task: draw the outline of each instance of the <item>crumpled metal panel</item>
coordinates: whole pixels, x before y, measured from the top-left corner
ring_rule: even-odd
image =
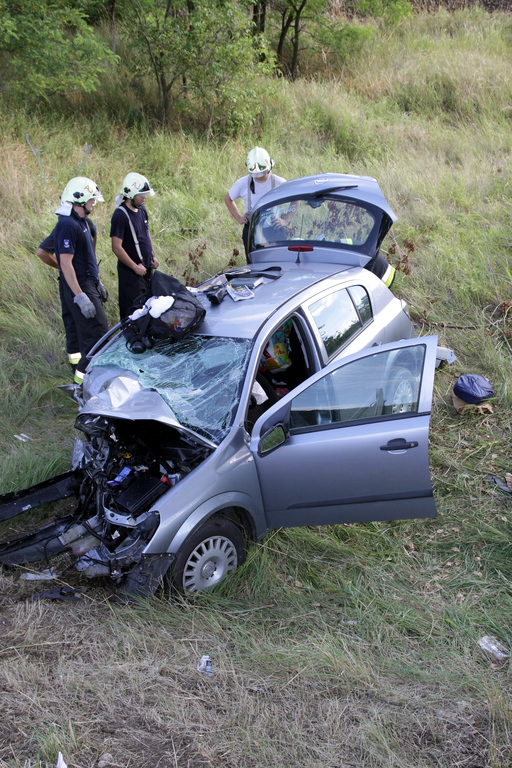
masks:
[[[131,409],[139,397],[145,401],[148,390],[156,391],[167,405],[178,423],[217,444],[227,435],[237,408],[252,344],[250,340],[231,338],[213,338],[201,336],[191,336],[179,341],[164,340],[156,342],[154,347],[141,354],[134,354],[127,349],[124,338],[120,338],[90,362],[90,382],[86,383],[89,391],[94,392],[94,376],[105,379],[105,366],[125,370],[136,377],[142,390],[137,394],[137,383],[130,377],[116,376],[107,378],[95,396],[104,400],[110,415],[115,415],[116,408],[122,409],[127,400],[131,401]],[[145,419],[159,418],[159,414],[145,410]],[[98,412],[97,403],[93,410]]]

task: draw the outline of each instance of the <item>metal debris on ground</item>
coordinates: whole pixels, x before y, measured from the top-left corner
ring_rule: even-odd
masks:
[[[487,475],[486,479],[496,485],[503,492],[508,495],[512,495],[512,473],[505,473],[505,482],[502,481],[498,476],[494,475]]]
[[[46,592],[38,593],[33,594],[30,598],[31,601],[37,601],[43,599],[53,599],[66,601],[77,602],[82,598],[82,594],[79,590],[66,586],[61,587],[57,587]]]

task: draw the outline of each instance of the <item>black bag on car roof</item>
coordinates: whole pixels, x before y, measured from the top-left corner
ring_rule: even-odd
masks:
[[[172,306],[167,309],[158,317],[153,317],[149,312],[133,320],[133,314],[122,321],[123,333],[127,341],[127,346],[133,353],[141,353],[153,346],[154,340],[169,338],[179,340],[200,326],[204,319],[206,311],[199,299],[177,279],[160,271],[154,270],[147,293],[139,298],[136,303],[142,308],[151,297],[164,297],[171,296],[174,300]]]

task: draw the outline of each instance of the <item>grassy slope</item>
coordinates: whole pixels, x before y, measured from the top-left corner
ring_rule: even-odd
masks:
[[[510,250],[511,108],[510,68],[512,17],[473,12],[421,16],[369,45],[337,82],[278,84],[259,132],[221,146],[176,135],[130,133],[99,118],[92,125],[54,125],[31,116],[5,115],[1,133],[0,250],[0,377],[1,490],[26,485],[67,466],[74,409],[53,386],[67,380],[54,276],[32,253],[53,223],[52,210],[68,177],[85,172],[99,182],[106,199],[112,201],[127,170],[146,172],[159,193],[150,203],[152,229],[161,263],[182,274],[194,253],[203,253],[200,270],[211,273],[225,264],[241,243],[221,200],[233,179],[242,174],[246,147],[261,142],[277,160],[276,171],[288,178],[316,171],[350,171],[376,176],[399,218],[387,243],[408,264],[410,275],[400,274],[397,291],[409,301],[420,333],[435,333],[458,354],[458,363],[437,373],[431,437],[432,468],[439,513],[438,520],[275,532],[250,550],[248,562],[215,593],[188,606],[156,599],[136,610],[109,606],[100,587],[86,584],[87,597],[78,604],[29,603],[24,598],[41,588],[5,573],[0,580],[0,687],[4,688],[0,741],[0,765],[19,768],[53,764],[60,748],[69,765],[279,767],[505,768],[511,764],[510,675],[479,654],[476,641],[491,633],[511,648],[510,505],[485,480],[486,473],[509,471],[511,376],[508,315],[497,308],[511,298]],[[488,375],[496,389],[493,414],[458,416],[449,401],[454,379],[465,370]],[[107,244],[112,202],[96,209],[104,281],[115,297],[115,265]],[[194,669],[203,652],[212,655],[215,677],[202,679]],[[39,163],[22,135],[43,152]],[[12,437],[22,431],[33,438],[28,444]]]

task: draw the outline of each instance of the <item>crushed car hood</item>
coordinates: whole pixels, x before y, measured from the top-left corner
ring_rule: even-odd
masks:
[[[136,391],[130,391],[130,384],[138,384],[136,377],[123,373],[110,379],[108,386],[97,395],[90,398],[80,411],[80,416],[89,415],[98,415],[108,418],[124,419],[130,421],[146,421],[150,412],[152,421],[156,421],[175,428],[181,434],[201,444],[214,449],[217,444],[192,430],[181,425],[157,391],[136,389]]]
[[[172,426],[183,434],[210,448],[218,446],[230,430],[239,401],[240,392],[252,343],[248,339],[216,338],[201,336],[191,336],[177,342],[168,340],[156,341],[153,347],[140,354],[135,354],[127,349],[124,337],[120,335],[106,349],[95,356],[90,362],[83,386],[84,403],[80,414],[91,414],[126,420],[153,420]]]

